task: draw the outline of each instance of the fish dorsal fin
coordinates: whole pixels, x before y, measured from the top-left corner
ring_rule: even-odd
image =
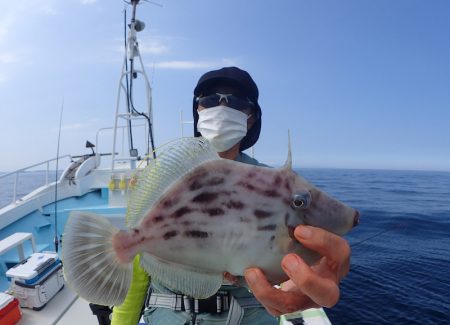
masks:
[[[286,162],[284,166],[285,169],[292,169],[292,161],[291,146],[291,142],[290,131],[288,128],[288,153]]]
[[[127,208],[127,215],[126,219],[127,225],[129,228],[136,226],[139,222],[153,207],[170,186],[199,165],[208,161],[221,159],[206,139],[199,137],[193,138],[182,138],[172,141],[156,150],[157,158],[149,161],[148,165],[144,169],[137,172],[132,178]]]

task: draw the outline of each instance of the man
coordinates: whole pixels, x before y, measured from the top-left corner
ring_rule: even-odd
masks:
[[[349,271],[350,247],[344,239],[321,229],[308,226],[298,226],[294,233],[297,240],[307,247],[320,253],[323,257],[318,265],[310,267],[297,254],[287,254],[282,261],[282,267],[290,279],[278,289],[269,284],[262,271],[256,268],[246,269],[245,278],[251,292],[244,288],[224,284],[216,295],[205,300],[196,300],[176,294],[156,281],[152,282],[148,292],[149,282],[148,275],[140,268],[138,257],[134,262],[133,282],[123,305],[114,307],[112,325],[136,324],[140,316],[145,297],[144,319],[149,323],[159,325],[196,324],[223,324],[230,325],[245,324],[272,325],[279,324],[276,316],[302,309],[321,306],[331,307],[339,300],[339,282]],[[259,137],[261,126],[261,109],[258,103],[258,87],[247,72],[235,67],[228,67],[208,72],[201,77],[194,91],[193,109],[194,125],[194,136],[204,136],[217,151],[220,157],[254,165],[264,165],[242,152],[256,143]],[[232,279],[231,275],[226,274],[225,278]]]

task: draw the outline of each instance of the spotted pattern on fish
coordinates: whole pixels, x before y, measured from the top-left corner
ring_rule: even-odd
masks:
[[[199,181],[195,180],[189,185],[189,190],[191,191],[195,191],[203,187],[203,186]]]
[[[273,183],[275,187],[279,187],[280,186],[282,182],[282,177],[281,179],[280,175],[276,175]]]
[[[291,185],[288,179],[286,179],[284,183],[284,186],[288,193],[291,193],[292,191]]]
[[[178,209],[172,214],[171,213],[171,218],[175,218],[176,219],[181,217],[185,215],[186,214],[190,213],[194,211],[192,208],[185,206],[182,207]]]
[[[210,217],[214,217],[224,215],[225,213],[225,211],[223,209],[219,208],[211,208],[209,209],[203,209],[202,212],[207,213]]]
[[[273,214],[273,213],[269,211],[257,210],[259,209],[255,210],[254,211],[254,215],[259,219],[263,219],[271,217]]]
[[[207,232],[198,230],[191,230],[189,231],[185,231],[185,235],[188,237],[197,238],[207,238],[209,236]]]
[[[241,210],[245,208],[245,206],[243,202],[241,201],[235,201],[231,200],[225,203],[225,204],[228,209],[232,209]]]
[[[224,196],[228,196],[235,195],[238,193],[234,191],[228,191],[224,190],[222,191],[218,191],[218,194],[222,196],[222,195]]]
[[[274,198],[282,196],[281,195],[278,191],[271,189],[269,190],[263,191],[262,190],[262,194],[265,196]]]
[[[252,184],[248,182],[239,182],[235,185],[245,188],[247,190],[256,192],[257,193],[264,196],[274,198],[281,197],[281,194],[276,190],[270,189],[266,190],[264,189],[262,190],[253,184]],[[266,181],[262,181],[260,182],[264,182]]]
[[[173,206],[175,202],[174,201],[173,199],[169,198],[163,201],[163,206],[166,210],[167,209]]]
[[[254,186],[251,184],[247,182],[239,182],[235,185],[245,188],[243,189],[246,189],[250,191],[254,191],[256,190],[255,186]]]
[[[154,223],[158,223],[163,221],[164,219],[165,218],[161,215],[158,215],[154,217],[153,220]]]
[[[192,202],[197,203],[208,203],[215,200],[218,196],[218,193],[210,192],[204,192],[196,196],[192,199]]]
[[[188,178],[186,182],[190,185],[188,185],[190,191],[194,191],[199,189],[203,187],[204,186],[203,181],[209,174],[205,168],[200,167]]]
[[[205,182],[205,185],[208,186],[215,186],[223,184],[225,181],[226,180],[222,177],[219,177],[215,176]]]
[[[277,227],[277,225],[275,224],[268,224],[270,225],[260,226],[257,228],[259,231],[272,231],[276,229]]]
[[[163,236],[163,237],[165,240],[169,240],[169,239],[178,235],[178,231],[174,230],[173,230],[166,232]]]

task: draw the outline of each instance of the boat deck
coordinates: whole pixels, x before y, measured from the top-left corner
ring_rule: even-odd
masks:
[[[69,288],[66,285],[42,310],[36,311],[26,308],[21,308],[22,314],[22,318],[16,325],[71,325],[75,324],[92,325],[99,325],[97,317],[93,315],[87,301],[79,297]],[[299,324],[312,325],[332,325],[322,309],[310,309],[302,312],[298,312],[288,315],[282,317],[280,324],[285,325]]]
[[[80,298],[66,286],[51,300],[50,300],[42,310],[38,311],[26,308],[21,308],[22,314],[22,319],[16,324],[21,325],[71,325],[75,324],[92,325],[98,325],[97,317],[92,314],[88,302]]]

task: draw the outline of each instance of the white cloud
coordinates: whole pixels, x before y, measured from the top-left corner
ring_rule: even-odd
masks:
[[[211,61],[188,61],[184,60],[164,61],[154,63],[155,68],[168,69],[209,69],[219,67],[225,65],[237,65],[234,61],[230,59],[221,59],[223,60]]]
[[[139,50],[141,55],[158,55],[166,53],[170,52],[169,51],[169,47],[164,44],[161,40],[152,38],[154,39],[145,39],[143,40],[139,39]],[[117,52],[124,53],[123,39],[120,39],[116,38],[115,43],[121,45],[115,45],[114,47],[114,51]]]
[[[66,124],[61,126],[61,130],[64,131],[68,131],[81,130],[85,129],[90,128],[92,124],[91,122],[79,123]],[[52,132],[58,132],[59,130],[59,128],[57,127],[52,129],[48,131]]]
[[[139,49],[141,54],[160,54],[164,53],[168,51],[168,47],[163,44],[160,41],[156,40],[149,43],[140,43],[139,45]]]
[[[14,25],[22,21],[27,21],[31,17],[36,16],[40,14],[54,15],[58,13],[56,6],[59,2],[56,0],[33,0],[31,4],[29,0],[17,0],[12,3],[9,1],[0,1],[0,36],[5,35],[9,31],[14,30]]]

